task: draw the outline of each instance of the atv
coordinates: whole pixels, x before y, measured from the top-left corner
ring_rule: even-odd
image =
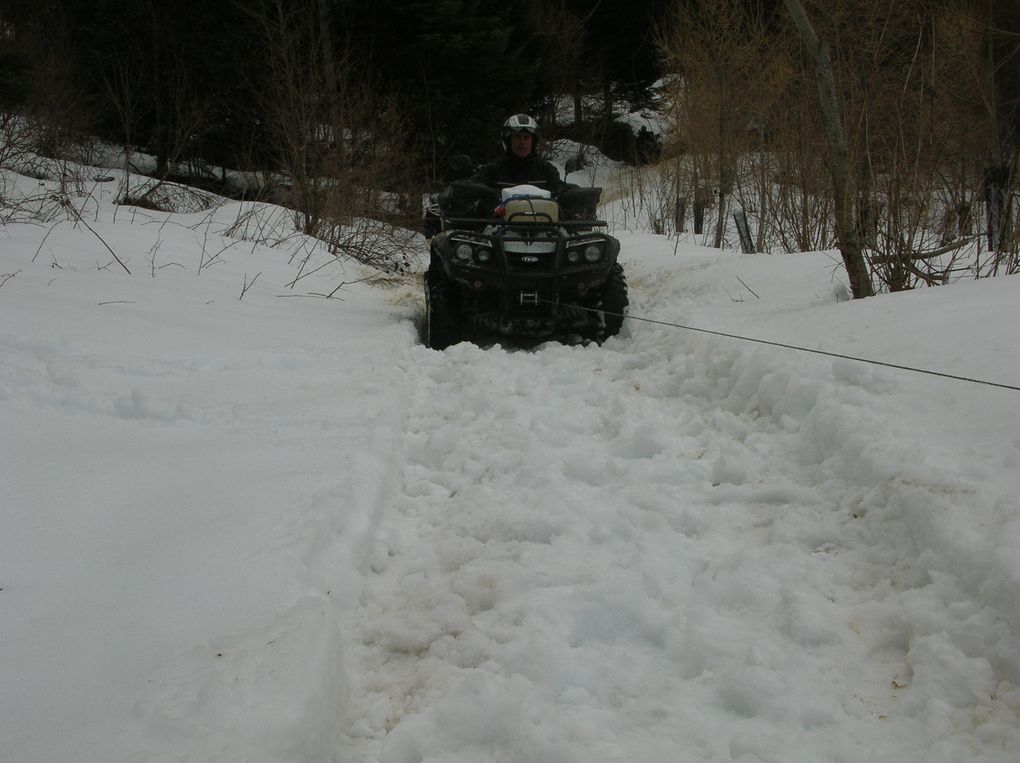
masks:
[[[608,224],[595,218],[601,188],[568,187],[553,198],[549,192],[529,184],[499,190],[468,181],[455,181],[438,194],[425,212],[425,235],[431,235],[429,267],[425,275],[425,345],[440,350],[462,341],[481,341],[494,336],[526,340],[578,342],[601,341],[620,332],[628,301],[627,286],[622,266],[618,263],[619,241],[601,230]]]

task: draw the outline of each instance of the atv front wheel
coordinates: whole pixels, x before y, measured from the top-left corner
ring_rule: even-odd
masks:
[[[602,333],[603,339],[617,334],[621,330],[625,312],[629,303],[628,296],[628,288],[622,265],[616,263],[612,267],[606,279],[601,288],[601,301],[600,308],[603,312],[604,326]]]
[[[430,267],[426,273],[424,286],[426,311],[425,318],[425,345],[431,349],[442,350],[461,341],[463,337],[462,321],[459,306],[459,291],[457,285],[446,276],[440,268]]]

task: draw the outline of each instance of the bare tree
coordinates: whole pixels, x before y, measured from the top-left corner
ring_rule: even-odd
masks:
[[[123,172],[124,176],[119,196],[123,202],[132,198],[131,187],[131,174],[135,169],[132,162],[136,124],[139,116],[142,81],[140,70],[135,63],[115,55],[103,79],[103,88],[120,121],[124,162]]]
[[[376,264],[387,262],[399,266],[406,258],[410,242],[397,234],[390,221],[408,209],[414,155],[404,145],[407,133],[404,119],[394,101],[377,95],[364,85],[348,48],[337,48],[332,37],[329,13],[322,0],[267,0],[250,12],[260,31],[267,61],[265,82],[252,84],[262,93],[262,110],[272,128],[278,150],[279,168],[290,191],[284,201],[298,214],[300,231],[326,240],[333,252]]]
[[[687,4],[677,6],[668,34],[660,44],[673,70],[680,73],[673,81],[670,94],[679,131],[672,136],[675,143],[682,143],[690,150],[695,174],[694,194],[703,186],[715,188],[716,222],[713,246],[722,247],[727,215],[727,203],[736,179],[738,158],[747,148],[747,129],[753,119],[749,93],[756,60],[754,48],[755,20],[744,3],[737,0],[720,0],[714,3],[693,7]]]
[[[942,283],[965,268],[958,262],[965,251],[978,256],[974,233],[976,202],[1010,172],[999,163],[1001,142],[992,62],[987,53],[987,29],[968,1],[934,3],[924,0],[846,0],[822,18],[826,36],[836,41],[834,60],[852,170],[848,179],[856,205],[856,232],[875,276],[890,290]],[[996,204],[987,204],[990,241],[1009,230],[1009,203],[998,207],[1005,213],[995,222]],[[1009,190],[997,197],[1000,202],[1009,198]]]
[[[65,182],[70,180],[80,189],[82,182],[79,172],[70,172],[67,160],[81,157],[76,151],[96,122],[96,110],[83,85],[83,73],[74,66],[72,37],[64,10],[60,4],[40,2],[30,19],[23,21],[17,28],[4,26],[0,48],[10,66],[14,62],[15,73],[7,84],[7,97],[0,106],[0,164],[17,167],[24,172]]]
[[[813,58],[816,68],[818,101],[829,145],[828,165],[832,180],[836,233],[840,251],[850,282],[851,291],[855,298],[872,296],[874,291],[855,225],[848,191],[852,173],[848,146],[842,123],[841,112],[828,44],[818,37],[799,0],[784,0],[809,54]]]
[[[980,275],[1011,271],[1016,264],[1015,173],[1020,118],[1020,87],[1001,73],[1020,69],[1020,6],[1011,15],[987,0],[841,0],[834,2],[788,0],[784,13],[766,20],[754,14],[755,4],[723,1],[699,8],[679,7],[661,44],[672,73],[670,166],[661,170],[689,199],[706,200],[705,185],[717,191],[715,243],[720,244],[727,199],[738,198],[749,218],[758,221],[756,248],[799,251],[839,247],[855,297],[871,295],[877,282],[890,291],[943,283],[968,268]],[[984,259],[975,243],[981,209],[991,251]]]

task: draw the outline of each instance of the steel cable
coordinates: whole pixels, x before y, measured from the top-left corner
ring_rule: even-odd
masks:
[[[626,319],[639,321],[732,339],[787,349],[845,360],[858,362],[937,377],[1020,392],[1020,386],[942,372],[828,351],[804,347],[796,345],[696,327],[627,314]],[[606,312],[590,308],[580,308],[596,312]],[[613,315],[620,315],[615,313],[605,313]]]

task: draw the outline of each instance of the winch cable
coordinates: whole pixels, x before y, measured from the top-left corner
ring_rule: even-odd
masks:
[[[1005,389],[1020,392],[1020,386],[1002,383],[915,367],[799,346],[791,344],[750,337],[638,316],[629,313],[625,315],[575,305],[579,309],[659,325],[721,337],[803,352],[839,359],[857,362],[969,383]],[[541,300],[550,304],[558,304],[548,300]]]

